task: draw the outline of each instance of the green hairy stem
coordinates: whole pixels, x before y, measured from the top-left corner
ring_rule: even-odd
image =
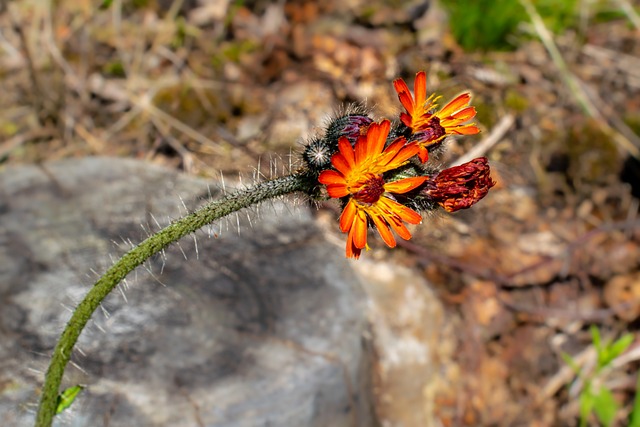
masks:
[[[105,272],[89,291],[74,311],[54,349],[46,375],[36,420],[36,427],[50,427],[56,412],[58,394],[65,368],[70,359],[73,348],[80,334],[93,313],[105,298],[129,273],[148,259],[184,236],[194,232],[206,225],[241,209],[268,199],[299,191],[310,193],[312,189],[309,176],[299,173],[257,184],[253,187],[230,194],[219,200],[212,201],[194,212],[172,223],[148,238],[125,254]]]

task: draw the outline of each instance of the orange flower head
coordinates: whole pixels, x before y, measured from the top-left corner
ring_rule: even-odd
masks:
[[[417,224],[423,220],[418,213],[394,200],[392,193],[401,194],[411,191],[424,183],[427,177],[412,177],[389,182],[383,177],[383,173],[398,168],[407,163],[409,159],[418,153],[420,147],[415,143],[407,143],[404,137],[397,138],[385,149],[385,145],[390,129],[390,122],[386,119],[380,123],[373,123],[366,129],[366,134],[359,136],[353,147],[347,137],[340,137],[338,144],[338,152],[332,156],[331,162],[335,170],[325,170],[318,177],[319,182],[326,185],[329,196],[333,198],[348,198],[340,219],[340,231],[347,233],[346,257],[359,259],[362,249],[367,248],[367,230],[369,223],[373,223],[385,243],[390,247],[395,247],[396,241],[390,229],[407,241],[412,236],[404,223]]]
[[[414,99],[407,85],[403,79],[396,79],[393,83],[399,99],[406,111],[400,114],[400,118],[404,125],[410,129],[419,145],[419,158],[424,163],[428,158],[428,152],[427,147],[437,143],[447,135],[468,135],[480,133],[478,127],[474,124],[463,124],[476,116],[476,109],[469,105],[471,97],[469,93],[464,93],[458,96],[447,104],[439,111],[433,112],[437,107],[436,102],[441,98],[431,94],[427,99],[426,74],[423,70],[416,74],[414,85]]]

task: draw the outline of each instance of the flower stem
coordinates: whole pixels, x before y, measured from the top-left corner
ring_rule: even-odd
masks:
[[[81,332],[96,309],[110,292],[133,270],[148,259],[184,236],[194,232],[208,224],[241,209],[268,199],[299,191],[310,193],[311,189],[310,178],[302,173],[298,173],[258,184],[253,187],[230,194],[221,199],[209,203],[192,213],[172,223],[148,238],[127,252],[100,277],[74,311],[54,349],[46,375],[36,420],[36,427],[50,427],[57,408],[57,398],[65,368],[70,359],[72,350]]]

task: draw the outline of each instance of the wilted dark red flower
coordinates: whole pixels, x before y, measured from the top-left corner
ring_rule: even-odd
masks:
[[[483,198],[495,184],[490,175],[490,168],[486,157],[480,157],[458,166],[451,167],[440,172],[425,183],[425,188],[421,193],[439,204],[449,212],[454,212],[458,210],[468,208]]]

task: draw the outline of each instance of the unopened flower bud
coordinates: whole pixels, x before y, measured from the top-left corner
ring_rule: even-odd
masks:
[[[337,140],[344,135],[353,145],[359,136],[366,135],[367,130],[373,121],[370,117],[358,114],[349,114],[332,120],[327,129],[326,137],[331,140],[335,140],[337,145]]]
[[[331,166],[331,158],[338,150],[338,140],[342,137],[346,137],[353,146],[358,137],[366,134],[369,127],[374,121],[368,116],[357,114],[348,114],[343,116],[333,119],[328,126],[324,137],[311,139],[306,145],[302,155],[303,159],[311,172],[317,174]]]

